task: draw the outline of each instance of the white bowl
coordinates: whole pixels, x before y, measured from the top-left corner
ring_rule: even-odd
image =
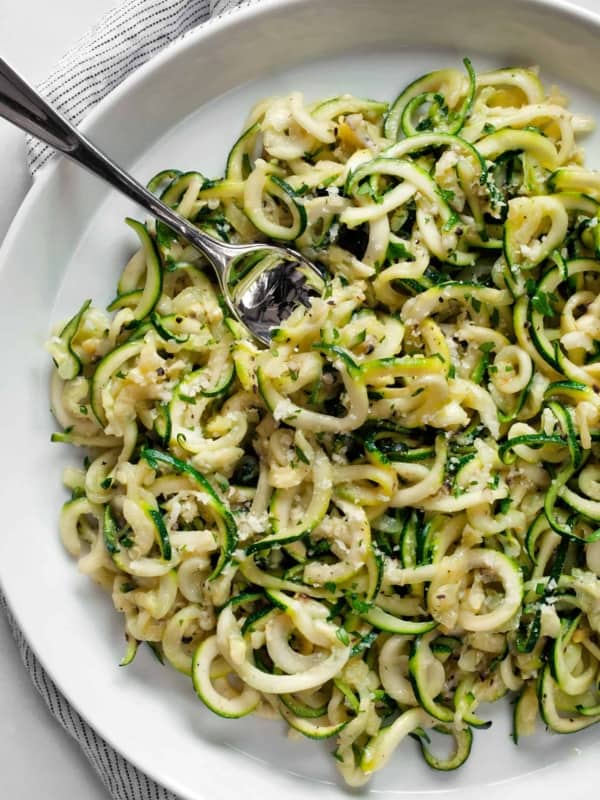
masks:
[[[0,578],[12,610],[49,674],[77,709],[109,743],[162,784],[189,800],[229,800],[236,792],[272,800],[286,793],[294,799],[346,796],[326,745],[286,738],[282,725],[250,719],[230,722],[214,716],[195,698],[190,682],[142,652],[128,670],[116,667],[123,649],[122,622],[107,597],[80,575],[60,545],[56,522],[63,498],[61,467],[83,455],[48,441],[53,424],[48,411],[48,359],[42,347],[52,323],[72,312],[86,296],[103,305],[112,297],[116,278],[134,241],[121,220],[136,209],[94,179],[61,159],[40,175],[17,217],[0,253],[2,284],[0,308],[3,378],[0,390],[4,459],[0,487],[3,522],[0,540]],[[564,5],[521,0],[262,0],[200,28],[147,64],[99,105],[83,127],[98,144],[143,180],[164,167],[196,168],[213,177],[223,172],[226,153],[253,102],[265,95],[299,88],[312,98],[350,92],[391,100],[407,81],[430,69],[457,63],[468,54],[477,68],[507,64],[540,65],[544,79],[557,82],[568,91],[576,108],[600,118],[600,98],[595,87],[600,70],[599,21]],[[427,796],[442,792],[463,798],[516,796],[577,797],[594,788],[600,729],[565,738],[542,734],[516,748],[509,739],[510,705],[502,701],[493,712],[494,726],[476,734],[471,759],[456,774],[437,774],[425,766],[412,742],[405,742],[388,768],[377,775],[364,792]],[[592,135],[586,145],[589,164],[600,166],[600,142]]]

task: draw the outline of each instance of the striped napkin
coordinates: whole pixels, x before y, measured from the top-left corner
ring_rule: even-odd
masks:
[[[214,16],[227,13],[258,0],[127,0],[107,13],[61,60],[45,82],[38,87],[43,97],[77,125],[95,105],[131,73],[164,47]],[[35,686],[60,724],[79,744],[114,800],[178,800],[173,794],[151,780],[111,748],[72,708],[42,668],[8,610],[6,601],[0,591],[0,611],[6,614],[24,663]],[[54,151],[36,140],[29,139],[27,155],[31,171],[34,175],[53,155]]]
[[[211,18],[223,15],[240,6],[251,4],[253,0],[126,0],[103,16],[59,62],[47,79],[37,88],[42,96],[73,123],[77,125],[95,105],[132,72],[169,44]],[[34,175],[54,154],[53,149],[29,137],[27,156],[31,171]]]

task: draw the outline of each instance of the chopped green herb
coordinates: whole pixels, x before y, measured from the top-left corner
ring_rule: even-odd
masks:
[[[443,229],[445,231],[450,231],[454,227],[460,222],[460,217],[456,212],[452,212],[449,217],[446,223],[444,224]]]
[[[343,628],[338,628],[336,631],[336,636],[340,642],[346,646],[350,645],[350,639],[347,631]]]
[[[295,445],[294,448],[296,454],[299,460],[306,464],[310,464],[310,460],[309,459],[298,445]]]
[[[552,293],[543,292],[537,291],[530,301],[535,311],[545,316],[553,317],[556,313],[552,304],[557,302],[556,296]]]
[[[498,506],[498,514],[506,514],[508,511],[512,503],[512,498],[504,498],[499,501]]]
[[[491,341],[489,341],[481,344],[479,347],[480,352],[488,354],[494,349],[495,345],[495,343]]]
[[[389,241],[386,253],[386,260],[392,263],[399,261],[408,261],[413,262],[415,258],[412,253],[408,250],[403,242],[399,242]]]
[[[351,652],[351,657],[355,656],[366,650],[368,650],[379,635],[379,631],[373,630],[361,637],[361,639],[352,647]]]
[[[347,599],[352,607],[357,613],[362,614],[366,613],[371,609],[372,603],[365,601],[361,599],[355,594],[352,593],[347,596]]]

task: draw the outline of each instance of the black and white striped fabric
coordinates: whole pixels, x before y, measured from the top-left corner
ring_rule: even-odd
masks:
[[[177,800],[176,796],[151,780],[110,747],[80,716],[70,705],[46,673],[33,653],[10,613],[3,596],[0,592],[0,611],[5,613],[25,666],[35,687],[44,699],[50,711],[67,733],[71,735],[78,743],[110,794],[116,800]]]
[[[43,97],[75,124],[79,123],[95,105],[132,72],[165,47],[212,17],[225,14],[242,5],[248,4],[248,0],[127,0],[110,11],[63,57],[49,76],[38,88]],[[28,159],[31,171],[34,175],[53,155],[53,150],[35,140],[28,139]]]
[[[75,124],[79,123],[94,106],[126,77],[164,47],[212,17],[233,11],[236,7],[253,3],[259,0],[128,0],[110,11],[65,55],[45,82],[38,88],[45,98]],[[155,783],[106,744],[69,704],[42,668],[8,610],[5,599],[0,591],[0,611],[6,614],[22,658],[34,685],[42,696],[51,712],[70,735],[76,740],[105,785],[111,797],[117,800],[177,800],[173,794]],[[28,158],[31,171],[34,175],[53,155],[53,150],[36,141],[28,140]]]

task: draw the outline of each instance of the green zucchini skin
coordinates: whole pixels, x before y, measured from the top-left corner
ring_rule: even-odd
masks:
[[[230,562],[238,540],[237,525],[231,512],[206,478],[190,464],[159,450],[148,448],[143,448],[140,455],[153,469],[157,469],[159,465],[163,465],[177,474],[183,474],[189,478],[206,494],[208,503],[221,527],[221,543],[219,559],[210,576],[211,581],[216,579]]]
[[[73,342],[78,331],[85,313],[91,305],[91,300],[86,300],[82,305],[77,313],[69,320],[61,331],[58,338],[61,344],[60,355],[57,348],[53,348],[53,356],[55,364],[59,374],[63,380],[71,380],[78,376],[82,370],[82,365],[81,360],[73,348]]]
[[[567,125],[586,126],[543,87],[534,71],[515,68],[476,74],[467,58],[463,69],[434,70],[409,84],[391,104],[344,95],[308,103],[298,91],[257,105],[229,153],[223,176],[210,179],[195,170],[163,169],[148,182],[149,189],[198,228],[228,244],[282,242],[323,266],[323,295],[274,326],[270,348],[251,341],[222,292],[242,288],[259,272],[259,258],[240,260],[218,286],[205,259],[165,224],[126,219],[138,248],[122,272],[106,316],[87,299],[49,342],[58,372],[51,395],[62,427],[51,439],[92,449],[84,469],[64,472],[71,497],[63,506],[59,527],[66,549],[109,591],[126,620],[126,649],[120,665],[132,665],[141,641],[189,679],[203,706],[226,720],[266,711],[309,740],[337,739],[335,754],[343,776],[356,785],[384,766],[406,735],[417,740],[426,765],[438,771],[455,771],[469,759],[475,732],[491,726],[480,706],[514,692],[513,741],[531,734],[535,717],[560,734],[578,732],[600,721],[596,642],[600,540],[600,352],[597,298],[600,281],[600,176],[582,167]],[[449,755],[438,755],[436,734],[451,738]]]
[[[146,318],[152,311],[158,302],[162,293],[163,273],[160,257],[154,240],[147,231],[146,226],[136,220],[128,218],[126,222],[138,236],[146,257],[146,272],[143,290],[138,303],[134,310],[134,320],[140,321]]]

